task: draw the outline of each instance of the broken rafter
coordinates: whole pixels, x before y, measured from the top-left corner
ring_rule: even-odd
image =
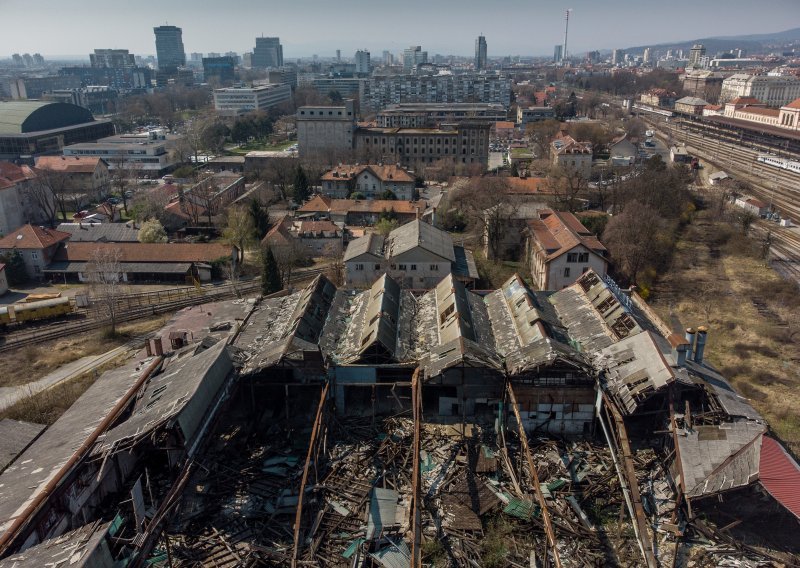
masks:
[[[314,454],[315,443],[322,423],[322,419],[329,386],[329,382],[326,382],[321,392],[319,404],[312,431],[301,483],[298,496],[298,501],[295,518],[294,535],[293,534],[294,544],[292,558],[292,568],[296,567],[297,563],[300,543],[300,532],[304,492],[307,481],[310,463]]]
[[[411,568],[421,568],[421,545],[420,466],[421,434],[420,430],[422,418],[420,368],[418,367],[414,372],[412,379],[413,423],[413,453],[411,522],[412,532],[411,561]]]
[[[541,513],[545,531],[552,554],[556,568],[560,568],[561,564],[554,532],[549,513],[539,481],[537,471],[534,465],[528,442],[527,437],[519,411],[515,395],[510,381],[507,381],[507,389],[512,409],[515,415],[519,431],[519,436],[525,455],[536,495],[541,507]]]

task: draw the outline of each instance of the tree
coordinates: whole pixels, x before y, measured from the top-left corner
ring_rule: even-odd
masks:
[[[295,173],[293,188],[293,198],[296,203],[301,204],[309,198],[310,192],[310,187],[307,175],[302,166],[298,164]]]
[[[61,213],[63,221],[67,221],[67,201],[73,197],[69,185],[69,180],[67,172],[45,169],[36,169],[36,178],[31,185],[31,196],[35,199],[37,204],[49,215],[52,210],[53,221],[55,218],[55,208],[57,208]],[[47,201],[52,199],[55,207],[47,206]]]
[[[561,126],[559,121],[552,119],[530,123],[526,126],[525,131],[530,140],[530,142],[538,147],[537,155],[544,157],[549,155],[550,142],[559,131]]]
[[[547,179],[546,185],[554,200],[557,208],[571,212],[575,212],[578,208],[579,204],[578,196],[586,193],[588,186],[588,182],[580,173],[576,168],[571,168],[559,166],[552,169],[550,174]]]
[[[258,198],[252,198],[249,203],[248,210],[254,230],[254,238],[260,241],[269,229],[269,217]]]
[[[272,251],[271,247],[267,246],[262,253],[262,271],[261,275],[262,291],[262,295],[269,295],[282,290],[281,276],[276,259]]]
[[[664,235],[666,226],[658,212],[644,203],[630,202],[622,212],[611,218],[604,231],[604,240],[614,262],[617,272],[631,283],[637,283],[640,275],[645,267],[659,264],[668,252]]]
[[[144,243],[163,243],[167,242],[167,235],[165,230],[161,223],[158,219],[152,218],[142,223],[138,235],[139,242]]]
[[[49,185],[37,178],[27,185],[25,190],[32,203],[36,205],[46,217],[47,223],[51,228],[55,225],[57,212],[57,201]]]
[[[383,236],[388,236],[388,234],[399,226],[399,223],[396,219],[382,218],[375,224],[374,228],[377,232]]]
[[[92,298],[92,303],[97,309],[99,317],[107,319],[109,324],[109,335],[116,336],[116,327],[119,314],[119,298],[122,292],[120,282],[122,276],[120,263],[121,253],[120,248],[101,248],[94,251],[88,264],[86,270],[88,274],[89,286]]]
[[[381,194],[381,199],[386,200],[396,200],[397,198],[396,194],[392,191],[388,189]]]
[[[240,206],[232,206],[227,211],[227,224],[223,232],[223,237],[225,241],[238,249],[237,258],[239,264],[243,263],[245,250],[255,242],[255,229],[252,218],[248,210]]]
[[[11,252],[0,255],[0,262],[6,265],[5,270],[9,285],[14,286],[22,285],[28,281],[28,276],[23,257],[18,250],[14,250]]]
[[[362,200],[366,199],[366,196],[361,192],[354,192],[350,194],[349,199],[352,200]]]
[[[129,212],[132,218],[139,223],[143,223],[149,219],[156,219],[162,224],[166,221],[167,215],[165,208],[169,202],[168,196],[162,191],[155,190],[145,193],[137,194],[132,200]]]

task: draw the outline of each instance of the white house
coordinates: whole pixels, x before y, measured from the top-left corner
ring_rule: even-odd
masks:
[[[321,179],[321,188],[324,195],[335,198],[346,199],[353,193],[361,193],[368,199],[381,199],[383,194],[387,191],[391,191],[398,200],[409,200],[413,199],[415,181],[414,177],[398,165],[340,165],[326,172]]]

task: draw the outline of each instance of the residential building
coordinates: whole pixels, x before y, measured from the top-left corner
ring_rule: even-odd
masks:
[[[490,124],[485,122],[474,122],[465,120],[453,126],[443,126],[437,129],[418,129],[361,127],[356,129],[354,137],[354,149],[357,157],[371,163],[397,163],[417,171],[426,166],[442,160],[461,166],[488,166],[489,136]]]
[[[235,79],[236,58],[228,56],[222,57],[210,57],[202,59],[204,79],[207,82],[212,79],[224,85],[231,84]]]
[[[738,73],[723,79],[719,101],[724,103],[740,97],[755,98],[771,107],[780,107],[788,104],[800,97],[800,78],[793,75],[753,75]]]
[[[214,90],[214,105],[217,112],[233,115],[264,110],[291,100],[291,87],[286,84],[269,84],[255,87],[227,87]]]
[[[368,75],[371,71],[370,58],[370,53],[367,49],[356,51],[355,56],[355,72],[358,74]]]
[[[152,87],[153,71],[147,67],[118,67],[114,68],[106,67],[71,66],[69,67],[62,67],[59,71],[60,76],[67,77],[78,83],[72,86],[63,88],[75,88],[93,86],[108,86],[121,92],[143,92]]]
[[[368,84],[368,91],[361,100],[361,104],[376,111],[392,104],[409,103],[498,103],[508,108],[511,102],[511,80],[507,76],[496,73],[459,73],[461,74],[425,75],[406,74],[400,75],[381,75],[371,77]]]
[[[455,244],[448,233],[422,221],[416,220],[399,227],[385,237],[372,233],[354,240],[348,244],[344,257],[346,285],[357,287],[368,287],[381,276],[388,275],[404,288],[432,289],[447,276],[451,274],[458,280],[471,285],[478,278],[471,252]]]
[[[709,103],[703,99],[695,97],[684,97],[675,101],[675,111],[688,114],[698,115],[702,115],[704,109]]]
[[[63,156],[94,157],[104,159],[111,171],[120,168],[134,170],[137,176],[159,177],[173,168],[180,162],[180,156],[172,149],[181,137],[167,134],[160,130],[152,130],[146,132],[111,136],[99,139],[95,142],[74,144],[67,146],[63,149]]]
[[[524,126],[530,123],[542,121],[556,118],[555,110],[551,107],[543,106],[532,106],[525,108],[521,106],[517,110],[517,124]]]
[[[529,263],[534,287],[540,290],[559,290],[573,284],[577,278],[591,270],[602,277],[606,274],[608,261],[606,249],[596,236],[589,232],[572,213],[544,209],[539,211],[539,218],[530,220],[526,232],[525,256]]]
[[[551,143],[551,153],[553,165],[569,171],[577,171],[580,175],[586,179],[590,178],[593,156],[592,145],[588,142],[578,142],[568,135],[559,137]]]
[[[177,187],[177,192],[165,207],[165,218],[163,224],[166,230],[170,232],[177,232],[188,227],[210,226],[221,212],[244,193],[245,189],[244,177],[236,173],[226,171],[222,171],[206,177],[186,190],[181,187]]]
[[[82,196],[82,199],[94,201],[104,200],[110,191],[110,181],[108,164],[102,158],[87,156],[43,156],[36,159],[36,169],[48,172],[53,172],[65,178],[65,188],[71,193]]]
[[[99,68],[125,68],[136,67],[135,56],[126,49],[95,49],[94,53],[90,54],[90,62],[92,67]]]
[[[484,70],[487,66],[487,43],[485,37],[481,35],[475,40],[475,50],[474,67],[476,71]]]
[[[421,46],[411,46],[403,51],[403,64],[405,72],[411,72],[417,65],[427,63],[428,59],[428,55],[427,51],[422,51]]]
[[[321,178],[321,192],[327,196],[340,199],[346,199],[353,193],[362,193],[366,199],[383,199],[384,192],[391,191],[397,200],[412,200],[414,195],[415,177],[397,165],[370,164],[366,165],[339,165],[326,172]]]
[[[672,108],[674,105],[676,97],[675,93],[662,88],[653,88],[640,95],[640,101],[641,103],[655,107],[659,107]]]
[[[182,29],[178,27],[169,25],[159,26],[154,28],[158,66],[160,71],[161,70],[186,66],[186,59],[182,37]]]
[[[341,157],[352,155],[356,125],[356,119],[353,101],[348,99],[341,106],[308,106],[300,107],[297,111],[297,132],[300,158],[320,157],[330,163],[334,163]]]
[[[326,97],[333,91],[337,92],[344,98],[357,98],[360,100],[364,99],[369,88],[369,79],[360,77],[322,77],[314,74],[298,76],[298,86],[312,86],[317,92]]]
[[[89,86],[75,89],[54,90],[47,95],[48,99],[53,101],[77,105],[89,110],[94,114],[106,114],[113,113],[116,109],[116,105],[119,94],[117,90],[107,86]]]
[[[5,235],[14,229],[28,223],[39,225],[49,224],[52,220],[49,212],[55,212],[55,202],[51,193],[46,191],[38,191],[35,170],[26,165],[17,165],[9,162],[0,161],[0,235]]]
[[[58,248],[44,272],[50,277],[58,279],[73,279],[79,282],[89,281],[93,269],[92,264],[94,259],[106,252],[112,252],[117,255],[120,269],[119,277],[121,282],[176,282],[180,283],[209,282],[212,277],[212,263],[222,260],[233,263],[237,257],[237,248],[230,245],[218,243],[156,243],[122,242],[72,242]]]
[[[70,223],[60,223],[56,228],[58,231],[70,233],[69,243],[82,242],[139,242],[138,236],[139,232],[135,222],[123,223],[88,223],[79,221]]]
[[[401,224],[407,223],[422,217],[428,205],[425,201],[384,200],[377,199],[369,200],[336,199],[321,195],[316,195],[297,210],[297,216],[309,216],[318,220],[328,219],[340,226],[361,227],[371,226],[378,222],[382,216],[390,215]]]
[[[30,99],[39,99],[44,95],[58,89],[70,89],[82,87],[79,77],[71,76],[54,75],[56,76],[36,77],[20,77],[9,79],[8,84],[9,95],[13,100]]]
[[[706,52],[705,46],[701,44],[695,44],[690,51],[689,60],[688,66],[692,68],[700,68],[704,66],[700,63],[705,56]]]
[[[622,134],[612,140],[609,144],[609,152],[612,165],[633,165],[638,154],[638,149],[637,145],[629,140],[626,134]]]
[[[501,103],[400,103],[387,106],[378,112],[376,118],[377,126],[387,128],[428,128],[437,127],[443,124],[450,124],[465,120],[493,122],[503,121],[507,119],[507,111]]]
[[[32,101],[0,102],[0,160],[17,160],[24,157],[60,153],[63,147],[70,144],[94,141],[114,133],[113,123],[109,120],[95,120],[90,111],[77,105],[63,103]]]
[[[315,257],[341,257],[344,250],[345,230],[330,220],[298,220],[285,216],[273,226],[261,242],[263,246],[269,246],[278,257],[283,249],[292,250],[300,246],[307,255]]]
[[[262,37],[256,37],[256,43],[252,58],[252,67],[257,68],[278,68],[284,65],[282,46],[278,37]]]
[[[33,280],[43,280],[45,276],[45,269],[53,259],[61,243],[69,239],[70,233],[63,232],[42,227],[26,224],[11,231],[0,239],[0,254],[12,254],[19,251],[23,259],[28,277]]]

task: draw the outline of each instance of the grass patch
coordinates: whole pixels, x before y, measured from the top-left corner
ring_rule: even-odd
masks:
[[[123,324],[118,327],[116,336],[110,338],[104,330],[100,330],[66,337],[50,343],[39,345],[27,345],[11,351],[5,352],[0,360],[0,387],[20,386],[35,381],[62,366],[86,356],[99,355],[122,345],[134,337],[154,331],[164,326],[166,322],[166,316],[160,316],[151,319]]]
[[[800,302],[796,285],[783,280],[760,256],[760,244],[744,236],[741,230],[713,217],[711,211],[701,211],[696,215],[695,222],[685,228],[677,243],[671,269],[661,276],[655,286],[651,306],[668,322],[677,317],[684,326],[706,325],[710,328],[705,356],[767,420],[774,431],[795,453],[800,453],[800,414],[796,410],[800,404]]]
[[[506,558],[509,552],[508,547],[508,538],[512,531],[511,525],[504,519],[498,516],[491,519],[487,524],[484,537],[481,543],[481,559],[485,568],[498,568],[507,566]]]

